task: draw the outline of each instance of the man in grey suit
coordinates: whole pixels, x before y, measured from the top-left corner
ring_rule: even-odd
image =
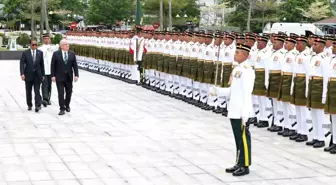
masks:
[[[42,101],[41,99],[40,88],[41,84],[44,79],[45,73],[44,67],[43,52],[37,49],[37,42],[34,38],[30,42],[30,49],[25,50],[22,55],[20,62],[20,75],[22,80],[25,81],[26,95],[26,101],[28,106],[28,110],[32,110],[32,89],[34,86],[35,102],[35,112],[39,112],[40,109],[41,111],[41,105]]]

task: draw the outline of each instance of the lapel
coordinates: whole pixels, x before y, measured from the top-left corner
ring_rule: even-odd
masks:
[[[28,55],[30,59],[29,61],[33,64],[34,64],[33,61],[32,50],[30,48],[28,51],[29,54]]]

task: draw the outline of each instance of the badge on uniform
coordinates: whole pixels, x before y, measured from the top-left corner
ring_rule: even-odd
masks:
[[[236,71],[234,75],[235,78],[240,78],[242,73],[241,71]]]
[[[229,52],[225,52],[225,56],[229,56]]]
[[[182,51],[182,47],[181,46],[179,50]]]
[[[206,51],[206,55],[208,56],[209,55],[209,51]]]
[[[196,52],[196,49],[194,47],[192,51],[195,52]]]
[[[321,63],[320,61],[316,61],[315,64],[316,67],[319,67]]]
[[[273,59],[273,61],[277,61],[278,59],[278,57],[276,55]]]
[[[291,63],[292,62],[291,58],[287,58],[286,63]]]
[[[302,64],[303,63],[303,59],[301,58],[299,58],[298,63],[298,64]]]
[[[258,59],[255,61],[260,62],[261,61],[261,57],[260,56],[256,58]]]

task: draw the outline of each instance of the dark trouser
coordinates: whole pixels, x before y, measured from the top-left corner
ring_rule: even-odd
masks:
[[[47,102],[51,101],[50,100],[51,94],[52,83],[51,85],[51,77],[50,75],[46,75],[45,78],[45,79],[42,83],[42,92],[43,100]]]
[[[137,64],[138,68],[137,69],[139,70],[140,74],[140,82],[143,82],[144,77],[143,70],[142,61],[137,61]]]
[[[72,86],[72,82],[68,76],[68,79],[64,81],[56,81],[57,88],[58,92],[58,96],[59,102],[60,110],[64,110],[69,107],[71,99],[73,84]],[[64,92],[66,93],[65,98],[64,100]]]
[[[35,102],[35,107],[40,107],[41,105],[41,98],[40,89],[41,81],[35,74],[34,77],[32,81],[25,81],[26,95],[26,100],[28,107],[32,107],[32,89],[34,86],[34,90],[35,98],[34,96]]]
[[[244,126],[243,124],[243,120],[241,119],[230,119],[233,132],[235,140],[236,148],[236,162],[238,165],[247,167],[251,165],[251,136],[249,130],[249,125],[248,121]]]

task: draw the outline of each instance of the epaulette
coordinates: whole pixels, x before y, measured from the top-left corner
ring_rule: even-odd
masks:
[[[321,56],[321,58],[325,59],[323,58],[327,57],[323,54]]]

